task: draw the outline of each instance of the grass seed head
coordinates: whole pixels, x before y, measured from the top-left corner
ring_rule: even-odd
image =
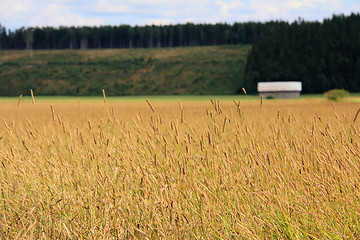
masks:
[[[152,112],[156,112],[155,111],[153,107],[148,99],[146,99],[146,101],[148,105],[152,111]]]
[[[32,99],[32,103],[35,104],[34,94],[32,89],[30,89]]]
[[[243,91],[246,96],[247,94],[245,88],[242,88]]]
[[[102,91],[103,95],[104,103],[106,103],[106,99],[105,90],[103,88]]]
[[[359,108],[354,118],[353,123],[355,123],[357,119],[360,112],[360,110]]]
[[[17,104],[17,106],[19,106],[22,96],[22,94],[20,94]]]

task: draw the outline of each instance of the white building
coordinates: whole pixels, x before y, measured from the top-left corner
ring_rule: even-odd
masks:
[[[287,82],[283,81],[285,82],[258,82],[257,87],[258,93],[259,91],[259,96],[263,96],[263,98],[268,98],[272,96],[272,97],[277,98],[299,98],[300,94],[302,90],[302,82],[292,81]]]

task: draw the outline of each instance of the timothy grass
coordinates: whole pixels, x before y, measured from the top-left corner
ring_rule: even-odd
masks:
[[[36,104],[23,98],[18,105],[18,98],[3,102],[0,106],[1,119],[0,138],[0,239],[29,238],[51,239],[106,238],[172,239],[176,238],[241,239],[358,239],[360,230],[359,149],[360,132],[359,121],[353,121],[359,107],[359,103],[345,102],[331,103],[324,99],[305,99],[298,101],[268,101],[264,99],[260,108],[260,100],[245,101],[241,99],[227,100],[186,101],[180,98],[169,101],[155,101],[145,98],[141,101],[128,102],[107,100],[70,102],[54,101],[38,101],[35,96]]]

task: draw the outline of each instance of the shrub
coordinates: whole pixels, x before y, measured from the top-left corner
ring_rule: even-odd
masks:
[[[268,99],[275,99],[274,95],[269,95],[265,98]]]
[[[334,101],[338,101],[338,100],[349,96],[350,95],[349,92],[343,89],[334,89],[330,90],[324,93],[324,94],[329,100]]]

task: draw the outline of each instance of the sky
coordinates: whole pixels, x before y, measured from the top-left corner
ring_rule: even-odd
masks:
[[[321,21],[325,18],[330,18],[334,14],[343,14],[347,15],[360,12],[360,0],[354,0],[0,0],[0,24],[8,29],[14,30],[21,27],[66,26],[91,26],[127,24],[132,26],[139,25],[163,25],[183,23],[227,23],[231,24],[235,22],[282,20],[291,22],[300,18],[309,21]]]

